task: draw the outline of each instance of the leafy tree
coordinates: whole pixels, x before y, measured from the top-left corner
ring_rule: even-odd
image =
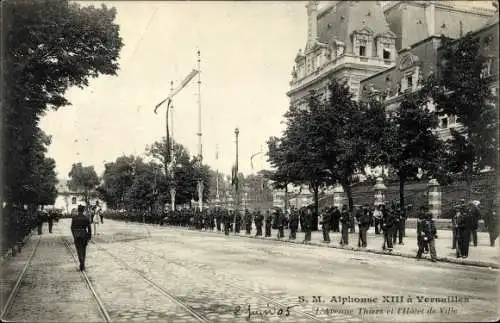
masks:
[[[89,202],[89,197],[91,192],[96,189],[99,184],[99,179],[95,171],[94,166],[84,166],[80,163],[72,164],[72,168],[69,174],[70,179],[67,184],[69,189],[73,191],[79,191],[83,192],[85,202],[88,206]]]
[[[320,154],[320,158],[324,164],[324,168],[328,175],[328,184],[333,184],[337,182],[343,187],[348,199],[349,209],[353,210],[353,200],[351,186],[357,173],[363,172],[366,165],[372,163],[371,154],[376,151],[378,139],[383,132],[385,115],[382,107],[372,102],[368,104],[357,104],[347,84],[332,77],[328,86],[328,96],[326,100],[311,99],[309,103],[311,130],[310,136],[315,139],[312,143]]]
[[[317,144],[318,138],[315,136],[316,124],[312,122],[314,116],[311,110],[319,104],[319,99],[315,93],[311,92],[308,98],[308,105],[309,109],[301,109],[292,106],[285,115],[287,126],[281,139],[279,149],[282,150],[280,166],[284,168],[291,183],[299,185],[306,184],[313,194],[315,216],[319,215],[319,190],[326,184],[330,174],[325,170],[322,150],[326,147]]]
[[[471,191],[472,177],[488,166],[496,169],[497,133],[497,117],[498,111],[494,104],[497,100],[496,95],[490,89],[492,75],[487,75],[485,68],[487,61],[486,57],[480,53],[481,45],[479,38],[474,38],[470,33],[454,42],[443,36],[442,41],[443,52],[438,65],[438,73],[430,81],[430,87],[437,111],[441,115],[456,116],[456,120],[461,126],[450,130],[452,136],[447,142],[449,170],[454,173],[460,173],[464,175],[468,186],[468,195]]]
[[[89,78],[96,77],[102,74],[114,75],[118,67],[118,55],[123,45],[118,32],[118,26],[113,22],[117,11],[106,8],[82,7],[78,4],[63,0],[43,1],[2,1],[1,25],[4,37],[2,75],[3,115],[1,127],[4,139],[2,147],[3,198],[9,203],[23,204],[32,202],[33,192],[31,182],[35,182],[37,163],[37,142],[39,134],[38,121],[48,108],[56,109],[69,104],[64,95],[67,89],[72,86],[82,87],[88,85]]]
[[[399,183],[400,205],[402,212],[405,212],[404,187],[406,181],[416,178],[419,169],[426,171],[432,171],[432,167],[439,158],[442,148],[442,144],[438,136],[434,131],[438,125],[438,119],[436,114],[428,110],[428,96],[423,92],[405,93],[398,110],[389,115],[382,140],[382,149],[379,157],[383,164],[391,166],[396,172],[399,179]]]
[[[141,162],[136,156],[122,156],[117,158],[115,162],[106,163],[104,173],[102,178],[103,182],[101,186],[98,189],[100,196],[107,204],[111,208],[125,208],[125,195],[132,185],[134,178],[134,174],[137,164]]]
[[[210,168],[206,165],[199,166],[196,157],[190,157],[189,152],[184,146],[178,143],[174,142],[174,151],[173,155],[175,162],[173,172],[169,172],[166,181],[167,184],[162,193],[167,196],[166,200],[170,201],[170,195],[169,190],[172,184],[176,189],[176,194],[175,198],[177,204],[190,203],[191,199],[198,200],[198,195],[197,186],[198,180],[201,176],[204,186],[203,195],[203,199],[208,200],[210,193]],[[165,163],[166,140],[164,137],[161,142],[156,142],[147,148],[147,154],[162,163]]]

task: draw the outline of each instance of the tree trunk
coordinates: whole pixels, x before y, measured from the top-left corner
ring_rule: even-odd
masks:
[[[400,199],[399,197],[400,203],[400,210],[401,214],[403,217],[404,218],[406,217],[405,206],[404,193],[405,177],[400,175],[399,178],[399,191]]]
[[[318,229],[318,224],[319,204],[319,189],[318,185],[313,185],[314,204],[314,210],[313,214],[314,220],[311,222],[314,224],[312,228],[313,231],[317,231]]]
[[[284,213],[287,214],[288,202],[288,184],[285,185],[285,189],[284,206]]]
[[[348,181],[343,181],[341,184],[343,189],[347,196],[348,200],[348,207],[350,211],[352,211],[354,206],[352,192],[351,187]]]

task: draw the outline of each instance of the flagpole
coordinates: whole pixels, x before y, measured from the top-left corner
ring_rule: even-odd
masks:
[[[218,163],[218,156],[219,154],[218,149],[218,145],[216,145],[216,204],[220,203],[219,202],[219,180]]]
[[[175,162],[174,159],[174,128],[173,109],[173,105],[169,108],[171,108],[171,142],[170,146],[166,149],[170,149],[170,153],[171,173],[171,183],[170,188],[171,206],[171,210],[175,212],[175,199],[176,191],[174,177]],[[171,93],[173,93],[173,81],[171,81]],[[168,108],[166,113],[168,114]]]
[[[238,143],[239,129],[237,128],[235,129],[236,143],[236,160],[234,176],[235,189],[236,205],[235,211],[238,212],[240,211],[239,206],[240,202],[239,197],[239,190],[238,171],[238,162],[239,156],[238,147]]]
[[[202,121],[201,108],[201,68],[200,49],[197,52],[198,60],[197,58],[198,76],[198,135],[198,159],[200,170],[201,171],[202,163],[202,124],[201,119]],[[199,208],[201,212],[203,209],[203,182],[201,177],[198,180],[198,198]],[[200,171],[200,177],[201,173]]]

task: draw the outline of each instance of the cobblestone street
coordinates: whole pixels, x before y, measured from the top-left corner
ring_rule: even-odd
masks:
[[[498,270],[438,262],[417,261],[413,259],[306,245],[282,243],[270,240],[250,239],[154,226],[106,220],[98,228],[98,233],[88,247],[86,273],[98,300],[86,284],[64,242],[68,240],[72,253],[76,254],[70,235],[70,220],[60,220],[51,235],[45,230],[42,236],[33,235],[20,254],[2,262],[2,319],[10,321],[63,321],[74,322],[139,321],[176,322],[268,322],[425,321],[490,321],[496,317]],[[17,278],[27,263],[35,247],[35,251],[16,292],[9,301],[9,293],[15,287]]]

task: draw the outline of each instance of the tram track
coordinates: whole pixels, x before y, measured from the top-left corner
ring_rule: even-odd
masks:
[[[41,239],[39,235],[36,243],[22,270],[19,274],[13,287],[8,297],[6,302],[3,307],[1,313],[0,318],[2,322],[10,322],[7,318],[11,309],[24,277],[29,267],[31,266],[32,260],[36,252]]]
[[[88,287],[93,297],[96,302],[100,312],[105,322],[111,322],[111,318],[99,296],[93,286],[85,271],[80,271],[82,279],[87,287]],[[79,261],[77,255],[76,256],[68,241],[62,236],[61,239],[68,252],[70,253],[74,262],[77,267],[79,266]]]
[[[282,308],[287,308],[287,305],[274,299],[262,294],[263,293],[258,293],[247,288],[243,288],[234,284],[228,283],[224,281],[223,282],[219,281],[219,282],[230,288],[234,289],[241,290],[248,294],[264,300],[269,303]],[[293,308],[290,311],[316,322],[324,322],[326,321],[306,312],[300,311]],[[167,261],[171,262],[171,260],[162,255],[153,252],[136,246],[130,246],[133,248],[142,252],[146,252],[153,256],[161,258]],[[213,274],[214,270],[209,266],[202,265],[204,270],[210,270]]]
[[[111,252],[106,248],[101,246],[93,240],[90,242],[95,245],[97,249],[107,254],[117,262],[127,269],[129,271],[134,273],[138,276],[144,281],[151,287],[156,290],[161,294],[182,308],[192,316],[196,319],[201,322],[210,322],[210,320],[203,315],[197,312],[190,306],[184,302],[164,288],[149,278],[140,271],[134,268],[125,261]]]

